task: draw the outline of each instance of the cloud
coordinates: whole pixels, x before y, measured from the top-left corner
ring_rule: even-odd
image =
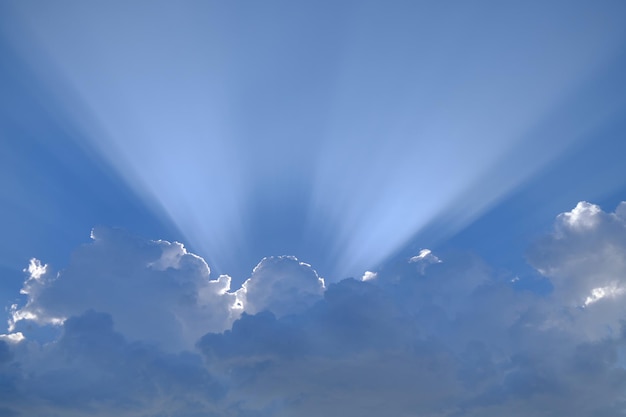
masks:
[[[93,230],[91,242],[77,249],[67,267],[54,274],[47,265],[42,265],[39,260],[31,260],[28,270],[29,274],[22,291],[28,298],[26,305],[20,308],[14,307],[10,321],[11,327],[18,327],[21,320],[31,320],[41,324],[59,324],[68,317],[79,315],[90,309],[106,312],[112,316],[119,331],[131,340],[141,340],[156,343],[168,349],[191,347],[200,336],[209,331],[218,332],[230,327],[240,313],[239,309],[233,307],[236,302],[236,295],[230,292],[230,276],[221,276],[214,280],[209,279],[210,269],[203,259],[187,251],[182,244],[142,239],[117,229],[98,228]]]
[[[12,310],[22,318],[14,324],[27,338],[19,342],[0,341],[0,415],[125,416],[297,416],[341,415],[345,416],[416,415],[427,417],[537,417],[549,414],[579,417],[623,415],[626,410],[626,334],[624,305],[626,236],[626,203],[609,213],[592,204],[580,203],[571,211],[557,216],[553,231],[535,243],[528,251],[528,259],[553,285],[549,294],[527,290],[509,277],[494,273],[487,264],[475,255],[425,252],[365,275],[370,279],[345,279],[326,286],[311,266],[291,257],[265,257],[240,289],[232,290],[227,276],[211,280],[204,260],[187,252],[181,244],[141,239],[116,230],[95,230],[94,241],[78,249],[67,268],[56,274],[40,262],[31,261],[25,286],[26,305]],[[41,323],[41,329],[56,325],[51,344],[37,341],[27,323]],[[50,318],[64,319],[55,325]]]
[[[569,321],[572,331],[576,330],[585,333],[588,337],[599,338],[611,333],[618,333],[621,328],[621,322],[626,316],[626,308],[624,302],[626,295],[626,204],[622,202],[613,214],[602,211],[600,207],[586,202],[580,202],[574,209],[558,216],[555,223],[554,231],[539,241],[529,252],[529,262],[550,280],[554,287],[552,296],[554,302],[564,306],[575,319]]]
[[[83,415],[104,416],[116,415],[125,416],[156,416],[179,415],[183,416],[216,415],[213,411],[225,391],[219,382],[208,373],[197,354],[186,352],[175,354],[165,353],[152,345],[141,342],[129,342],[123,335],[115,330],[111,315],[90,310],[83,314],[68,318],[64,323],[61,337],[54,343],[39,346],[24,344],[14,347],[15,362],[10,374],[9,388],[17,395],[1,399],[0,404],[20,415],[79,416]]]
[[[441,261],[439,258],[432,254],[432,252],[428,249],[422,249],[418,255],[414,256],[409,259],[409,263],[413,263],[417,264],[419,269],[420,273],[424,274],[425,268],[431,264],[440,263]]]
[[[291,256],[265,257],[254,269],[250,278],[244,282],[241,289],[237,291],[237,298],[245,308],[246,312],[253,314],[266,310],[270,311],[279,317],[290,314],[299,313],[310,307],[322,298],[325,288],[324,281],[309,264],[304,263]]]
[[[375,272],[369,271],[365,271],[361,279],[363,281],[369,281],[377,278],[377,273]]]

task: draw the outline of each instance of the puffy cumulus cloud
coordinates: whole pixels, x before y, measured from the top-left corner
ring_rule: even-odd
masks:
[[[554,231],[536,244],[529,253],[529,262],[551,281],[554,287],[553,298],[555,303],[561,304],[568,309],[568,317],[564,319],[572,329],[585,332],[588,337],[596,338],[620,331],[622,321],[626,316],[626,203],[621,203],[613,214],[605,212],[598,206],[585,202],[580,202],[574,209],[558,216],[555,223]]]
[[[324,282],[310,266],[290,256],[270,257],[263,259],[254,269],[249,279],[236,291],[231,291],[231,278],[225,274],[211,280],[209,267],[201,257],[188,252],[182,244],[143,239],[118,229],[99,228],[92,231],[92,241],[75,250],[68,266],[57,273],[37,259],[32,259],[25,271],[28,275],[21,291],[27,298],[24,306],[10,305],[9,334],[0,336],[2,340],[17,341],[24,337],[20,330],[29,329],[32,322],[42,325],[60,325],[68,318],[92,309],[110,314],[119,332],[129,339],[155,343],[170,351],[193,347],[195,342],[205,333],[227,330],[243,311],[253,314],[265,310],[280,316],[304,311],[323,297]]]
[[[202,260],[185,252],[183,246],[118,236],[123,242],[106,244],[98,257],[92,251],[98,240],[78,251],[67,269],[54,276],[49,267],[33,262],[25,288],[29,304],[14,311],[30,312],[37,319],[64,317],[60,335],[51,343],[43,344],[27,338],[19,343],[0,341],[0,415],[43,416],[107,415],[155,417],[166,416],[268,416],[273,417],[335,415],[370,417],[385,415],[436,417],[537,417],[556,414],[577,417],[626,415],[626,312],[620,307],[624,258],[617,255],[626,238],[623,204],[612,214],[583,202],[571,212],[557,216],[553,233],[534,244],[528,259],[553,283],[552,293],[528,291],[509,275],[496,274],[477,256],[457,253],[437,254],[425,251],[382,268],[361,280],[347,279],[326,286],[311,267],[290,257],[265,258],[240,290],[230,291],[226,277],[211,281]],[[194,302],[185,321],[196,314],[200,322],[210,323],[208,312],[215,310],[224,324],[220,331],[209,327],[196,342],[194,351],[169,352],[150,342],[150,332],[138,338],[112,300],[84,309],[60,310],[53,301],[62,294],[52,292],[71,270],[101,275],[116,272],[136,282],[136,293],[144,292],[163,303],[149,319],[174,311],[180,317],[176,304],[183,293]],[[149,286],[166,285],[173,294],[168,298]],[[163,334],[180,335],[180,328],[162,326]],[[134,267],[132,275],[121,270]],[[104,265],[117,259],[117,266]]]
[[[207,332],[218,332],[230,327],[232,322],[240,313],[240,309],[234,308],[236,297],[234,293],[230,293],[230,276],[221,276],[214,280],[209,279],[210,269],[203,259],[187,251],[182,244],[148,240],[133,236],[122,230],[99,228],[92,231],[92,241],[76,250],[66,268],[56,273],[38,260],[31,260],[28,270],[29,276],[21,292],[27,296],[27,304],[20,308],[13,306],[10,321],[10,330],[19,329],[21,321],[34,321],[41,324],[60,324],[66,318],[78,315],[89,309],[106,312],[112,316],[119,331],[131,340],[142,340],[157,343],[168,349],[178,349],[192,346],[199,337]]]
[[[253,314],[266,310],[270,311],[277,316],[282,316],[302,312],[321,299],[325,288],[324,281],[309,264],[304,263],[291,256],[265,257],[254,269],[251,277],[244,282],[241,289],[237,291],[237,297],[246,312]]]
[[[369,271],[365,271],[361,279],[363,281],[368,281],[373,280],[377,278],[377,273],[375,272]]]

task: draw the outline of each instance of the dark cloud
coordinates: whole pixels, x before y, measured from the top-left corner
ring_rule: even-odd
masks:
[[[20,390],[17,396],[3,399],[2,404],[19,415],[52,415],[67,416],[82,415],[109,416],[113,414],[124,416],[210,415],[225,393],[225,389],[205,368],[200,357],[196,353],[184,352],[176,354],[165,353],[153,345],[137,342],[129,342],[119,333],[114,330],[114,324],[110,315],[90,310],[79,316],[70,317],[64,322],[62,335],[57,342],[40,346],[16,346],[16,360],[19,365],[12,381],[14,389]]]

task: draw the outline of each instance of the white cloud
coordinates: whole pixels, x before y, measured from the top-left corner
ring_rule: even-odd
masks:
[[[363,281],[368,281],[373,280],[377,278],[377,273],[375,272],[369,271],[365,271],[361,279]]]
[[[18,343],[24,340],[25,339],[24,335],[20,332],[15,332],[17,333],[0,334],[0,340],[11,343]]]
[[[237,291],[237,298],[242,304],[246,312],[254,314],[267,309],[279,317],[290,314],[299,313],[304,311],[322,298],[325,287],[324,281],[309,264],[304,263],[291,256],[265,257],[254,269],[250,278],[244,282],[241,289]]]
[[[416,263],[417,267],[421,274],[423,274],[428,266],[432,264],[441,263],[442,261],[436,256],[432,254],[431,250],[427,249],[422,249],[419,254],[410,258],[409,261],[411,263]]]
[[[28,269],[30,273],[22,291],[28,298],[25,307],[12,309],[11,330],[17,327],[20,321],[34,321],[41,324],[61,324],[65,318],[81,314],[86,310],[93,309],[111,314],[119,330],[131,340],[142,340],[157,343],[168,349],[192,348],[197,338],[209,331],[218,332],[230,327],[231,323],[239,316],[240,310],[232,308],[236,301],[235,293],[230,293],[230,277],[224,276],[210,280],[210,269],[202,258],[187,252],[182,244],[140,239],[120,230],[100,228],[92,232],[92,242],[81,247],[75,252],[69,265],[57,274],[53,274],[48,267],[37,260],[32,260]]]
[[[603,214],[599,206],[582,201],[578,203],[576,207],[569,212],[560,214],[557,218],[557,225],[564,227],[570,230],[575,230],[582,231],[592,229],[596,226]]]
[[[149,341],[171,350],[191,348],[199,337],[209,332],[220,332],[230,327],[243,311],[253,314],[268,309],[278,316],[302,312],[321,299],[324,291],[324,281],[309,265],[289,256],[264,258],[254,269],[251,276],[238,291],[231,291],[231,278],[225,274],[210,280],[210,268],[202,258],[189,252],[179,242],[153,241],[138,238],[121,230],[101,228],[92,231],[92,242],[79,248],[66,268],[56,274],[38,260],[32,259],[27,270],[29,275],[21,292],[27,296],[26,306],[13,305],[10,310],[9,331],[14,331],[23,322],[60,325],[67,318],[94,309],[111,314],[119,331],[131,340]]]
[[[552,296],[553,302],[567,308],[570,316],[575,316],[576,320],[567,319],[573,331],[583,332],[587,337],[600,338],[611,332],[620,332],[621,322],[626,316],[626,255],[626,219],[623,215],[624,202],[619,206],[615,213],[603,212],[599,206],[580,201],[572,211],[557,216],[554,232],[540,240],[529,252],[529,262],[548,278],[555,287]],[[584,312],[579,307],[586,307]]]
[[[23,271],[27,271],[30,275],[29,279],[36,280],[40,280],[42,276],[46,274],[47,270],[47,265],[42,265],[40,261],[34,258],[30,260],[28,268]],[[28,292],[22,292],[23,294]]]

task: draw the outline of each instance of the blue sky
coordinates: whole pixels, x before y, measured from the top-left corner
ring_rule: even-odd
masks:
[[[238,415],[265,416],[338,414],[451,416],[538,415],[543,408],[567,415],[620,415],[625,412],[621,300],[626,292],[625,168],[626,142],[626,5],[621,2],[455,2],[440,4],[407,1],[283,2],[61,2],[6,1],[0,7],[0,222],[4,235],[0,256],[0,299],[6,307],[8,327],[0,341],[0,415]],[[584,379],[595,381],[597,392],[583,387]],[[591,399],[583,406],[571,398]],[[69,383],[59,389],[57,377]]]

